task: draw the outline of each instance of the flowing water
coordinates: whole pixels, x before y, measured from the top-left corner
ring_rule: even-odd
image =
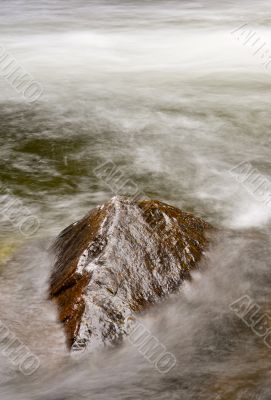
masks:
[[[271,11],[269,1],[156,1],[120,1],[46,0],[42,2],[30,0],[0,0],[0,45],[44,88],[41,97],[31,105],[3,76],[0,81],[0,144],[1,216],[0,321],[40,359],[40,368],[30,376],[23,375],[4,352],[0,351],[0,400],[6,400],[157,399],[225,400],[246,399],[266,400],[271,398],[271,349],[228,306],[244,294],[260,306],[259,317],[270,310],[270,232],[271,206],[265,203],[228,170],[246,160],[266,179],[271,179],[270,146],[271,67],[262,61],[271,48]],[[192,281],[183,285],[181,292],[140,319],[177,359],[177,365],[162,376],[128,340],[121,346],[76,358],[67,352],[63,330],[57,320],[55,307],[46,300],[51,261],[46,249],[59,231],[94,207],[116,194],[117,187],[96,177],[95,168],[107,161],[114,163],[123,173],[122,183],[128,180],[147,196],[164,201],[201,216],[216,226],[231,231],[217,238],[217,243],[211,247],[203,264],[206,271],[194,273]],[[8,209],[19,208],[38,219],[41,224],[32,236],[22,234],[23,215],[7,219]],[[255,47],[242,30],[243,25],[258,42]],[[130,194],[124,184],[120,192]]]

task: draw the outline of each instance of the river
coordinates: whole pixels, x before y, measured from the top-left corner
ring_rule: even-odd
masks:
[[[0,215],[0,321],[40,360],[40,366],[31,376],[23,375],[0,348],[0,400],[168,400],[269,400],[271,396],[271,348],[266,344],[268,336],[258,334],[233,311],[232,303],[246,295],[256,307],[259,318],[271,310],[270,285],[270,263],[271,191],[270,133],[271,45],[271,9],[267,0],[251,1],[181,1],[154,1],[30,0],[0,0]],[[228,234],[219,234],[215,243],[209,250],[200,272],[194,272],[192,281],[184,284],[179,293],[141,317],[142,322],[176,358],[176,366],[166,374],[160,374],[128,340],[121,346],[77,357],[68,353],[62,327],[57,321],[56,308],[47,300],[48,282],[51,264],[48,248],[60,230],[84,215],[87,211],[117,194],[132,195],[136,188],[147,197],[158,199],[200,216]],[[26,73],[40,90],[35,101],[17,88],[3,68],[3,55]],[[97,177],[95,170],[108,161],[122,173],[121,184],[113,185]],[[265,194],[257,192],[257,183],[265,180]],[[248,169],[253,172],[250,182],[244,178]],[[15,218],[8,210],[20,209]]]

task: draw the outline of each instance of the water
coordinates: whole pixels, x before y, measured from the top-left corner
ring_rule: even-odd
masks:
[[[139,1],[135,2],[53,1],[2,1],[0,15],[0,43],[44,87],[44,93],[32,107],[5,79],[0,79],[0,139],[1,145],[0,182],[10,190],[11,196],[40,219],[40,229],[31,237],[21,236],[17,225],[3,219],[1,227],[0,319],[41,359],[41,368],[28,378],[13,369],[9,359],[1,354],[0,363],[1,381],[0,400],[157,399],[217,399],[269,399],[271,351],[229,308],[229,304],[246,293],[259,304],[263,313],[269,310],[270,221],[271,209],[256,198],[227,171],[246,159],[267,178],[271,177],[270,150],[270,105],[271,69],[265,69],[260,57],[231,32],[246,23],[266,47],[271,49],[270,14],[267,1],[226,1]],[[180,293],[142,318],[143,322],[176,357],[178,366],[162,377],[129,342],[120,347],[85,356],[79,360],[67,354],[62,327],[57,323],[55,307],[47,301],[47,283],[51,263],[46,249],[60,230],[115,194],[94,172],[95,167],[109,159],[123,170],[125,179],[131,179],[146,196],[159,199],[202,216],[217,227],[236,230],[236,234],[222,235],[208,253],[204,273],[195,273],[192,282],[184,285]]]

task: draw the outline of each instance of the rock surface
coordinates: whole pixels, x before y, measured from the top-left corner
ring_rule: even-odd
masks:
[[[56,256],[56,260],[52,273],[50,285],[50,296],[58,305],[60,319],[64,324],[69,346],[72,350],[93,349],[101,345],[117,342],[128,333],[129,320],[136,313],[159,301],[163,297],[177,290],[184,279],[190,277],[190,272],[198,263],[208,244],[206,233],[212,228],[208,223],[197,217],[161,202],[152,200],[134,201],[124,197],[116,197],[101,206],[94,209],[86,216],[65,229],[57,239],[53,247]]]

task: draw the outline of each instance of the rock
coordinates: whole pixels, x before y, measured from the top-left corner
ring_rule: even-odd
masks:
[[[94,209],[82,219],[66,228],[57,239],[53,247],[56,257],[50,283],[50,296],[58,305],[60,319],[64,325],[69,347],[75,350],[88,348],[93,349],[98,346],[118,342],[128,333],[129,320],[137,313],[158,302],[165,296],[177,290],[184,279],[189,279],[191,270],[197,265],[208,244],[206,233],[212,227],[200,218],[158,201],[150,200],[136,201],[123,197],[115,197],[103,205]]]

